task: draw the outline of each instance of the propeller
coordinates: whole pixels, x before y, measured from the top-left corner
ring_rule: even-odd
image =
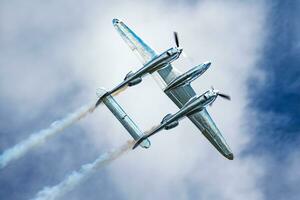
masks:
[[[177,47],[179,47],[179,42],[178,33],[176,32],[174,32],[174,38],[176,46]]]
[[[221,93],[218,93],[218,97],[219,96],[225,99],[230,100],[231,100],[231,97],[229,95]]]
[[[194,66],[194,62],[195,63],[193,59],[184,51],[183,50],[182,54],[184,58],[188,61],[189,65]]]
[[[187,55],[185,51],[182,51],[182,54],[185,59],[187,59],[190,65],[193,65],[194,62],[192,58],[188,55]],[[174,31],[173,34],[174,32],[174,38],[177,49],[178,48],[180,47],[179,44],[179,39],[178,32]]]
[[[218,96],[219,96],[227,100],[231,100],[231,97],[229,95],[222,93],[220,93],[217,89],[216,91],[212,85],[211,87],[212,91],[214,91],[217,95]],[[214,102],[215,101],[212,102],[208,105],[212,106],[212,105]]]

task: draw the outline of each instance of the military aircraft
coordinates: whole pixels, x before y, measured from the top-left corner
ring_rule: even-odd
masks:
[[[208,113],[206,109],[206,105],[211,105],[218,96],[231,100],[229,96],[221,93],[213,88],[200,96],[197,96],[190,83],[200,76],[210,67],[211,63],[207,62],[194,67],[185,73],[182,74],[171,65],[171,62],[177,59],[183,50],[179,46],[178,34],[174,32],[176,47],[171,48],[159,55],[121,21],[117,19],[113,19],[113,24],[116,29],[123,39],[134,53],[138,56],[144,65],[141,69],[134,73],[131,72],[127,74],[123,82],[110,91],[101,90],[98,94],[99,98],[97,104],[104,102],[136,141],[135,148],[139,145],[145,148],[149,148],[150,144],[149,137],[163,129],[171,129],[178,125],[178,121],[184,117],[188,117],[218,151],[227,158],[233,160],[233,154],[221,133]],[[169,114],[163,119],[160,125],[153,129],[146,135],[143,134],[120,106],[116,102],[112,97],[113,94],[121,90],[126,86],[132,86],[141,82],[143,75],[151,74],[164,92],[178,107],[180,110],[173,115]]]

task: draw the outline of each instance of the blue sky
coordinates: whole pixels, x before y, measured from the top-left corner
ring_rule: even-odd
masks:
[[[146,153],[142,151],[133,152],[99,171],[61,199],[136,199],[136,195],[144,195],[145,199],[160,197],[167,199],[259,199],[300,199],[300,193],[297,187],[300,183],[299,116],[299,66],[300,32],[299,19],[300,3],[296,1],[232,1],[228,3],[220,1],[204,1],[194,2],[190,5],[180,1],[171,5],[167,2],[156,1],[135,3],[90,1],[84,2],[57,1],[45,3],[38,1],[9,1],[0,3],[0,145],[0,152],[27,138],[31,133],[46,127],[55,120],[61,118],[78,107],[94,99],[95,89],[99,86],[111,87],[123,78],[131,66],[139,66],[138,61],[115,32],[111,24],[112,18],[119,17],[127,23],[152,46],[161,51],[173,45],[171,30],[177,30],[180,34],[181,43],[196,63],[211,59],[212,67],[193,84],[199,93],[213,85],[230,94],[233,99],[231,103],[219,101],[209,110],[236,154],[236,160],[231,162],[223,159],[196,131],[189,123],[182,122],[174,133],[155,138],[152,151]],[[53,186],[63,180],[65,176],[85,163],[92,162],[98,155],[128,139],[122,128],[106,109],[102,108],[69,128],[0,171],[0,199],[30,199],[45,186]],[[157,122],[168,112],[175,112],[177,108],[158,92],[158,87],[148,78],[140,85],[127,92],[118,100],[144,130]],[[183,71],[190,68],[183,59],[177,66]],[[132,103],[135,98],[140,98],[143,104]],[[136,177],[137,172],[144,175]]]
[[[278,122],[275,120],[269,122],[271,127],[275,127],[268,131],[267,129],[268,134],[262,134],[271,139],[270,143],[264,140],[263,139],[263,144],[268,146],[268,150],[275,150],[283,146],[287,149],[289,146],[296,147],[299,141],[299,116],[300,109],[298,105],[299,99],[298,88],[299,90],[299,71],[298,67],[299,63],[299,57],[297,56],[299,51],[299,21],[297,20],[299,8],[299,3],[296,1],[288,1],[275,3],[268,17],[271,25],[271,30],[269,31],[268,40],[264,50],[264,56],[261,60],[260,65],[267,73],[267,82],[263,87],[252,82],[249,87],[254,87],[253,96],[258,95],[262,97],[253,102],[253,105],[258,108],[263,112],[273,112],[274,115],[279,118],[286,118],[287,122],[283,123]],[[277,145],[277,140],[282,140],[282,144]]]
[[[266,44],[264,48],[264,55],[259,64],[266,72],[267,80],[264,85],[255,84],[255,81],[251,80],[249,86],[252,91],[252,96],[259,97],[250,104],[260,111],[262,120],[266,123],[259,126],[259,130],[255,132],[257,138],[252,146],[256,149],[255,153],[260,154],[270,154],[272,159],[270,161],[270,168],[263,183],[266,195],[271,199],[295,199],[299,198],[299,193],[296,185],[300,183],[298,178],[298,182],[292,184],[287,180],[286,175],[291,163],[290,156],[295,154],[299,157],[300,131],[300,126],[299,115],[300,111],[299,102],[300,98],[299,91],[299,52],[300,48],[299,43],[299,13],[300,5],[299,1],[287,1],[274,3],[267,19],[271,25]],[[249,148],[248,153],[253,153],[252,148]],[[292,175],[297,177],[297,174]]]

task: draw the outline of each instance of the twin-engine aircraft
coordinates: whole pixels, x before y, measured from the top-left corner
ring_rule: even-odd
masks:
[[[233,154],[221,133],[206,110],[206,106],[211,105],[216,99],[219,96],[230,101],[230,96],[221,93],[213,88],[198,97],[195,92],[190,83],[200,76],[210,67],[211,63],[206,62],[199,65],[182,74],[177,71],[171,64],[174,60],[178,59],[183,49],[179,47],[178,33],[174,33],[176,47],[171,48],[160,54],[158,54],[121,21],[117,19],[113,19],[113,25],[130,48],[142,61],[143,67],[135,72],[130,72],[125,76],[124,81],[111,90],[107,91],[101,88],[97,92],[99,99],[96,104],[96,106],[103,102],[127,130],[136,142],[133,149],[139,146],[145,148],[149,148],[151,144],[148,138],[153,135],[164,129],[168,130],[174,128],[179,124],[179,120],[187,116],[217,150],[228,159],[233,160]],[[164,117],[160,124],[151,130],[145,135],[125,112],[112,96],[122,91],[126,88],[139,84],[144,76],[151,74],[164,92],[178,107],[179,111],[174,114],[169,114]]]

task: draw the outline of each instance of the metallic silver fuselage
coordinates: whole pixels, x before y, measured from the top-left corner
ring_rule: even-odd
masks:
[[[201,64],[195,67],[194,67],[188,71],[181,75],[173,79],[167,86],[164,91],[167,91],[175,88],[178,87],[182,86],[182,85],[190,83],[199,77],[208,69],[211,64],[210,62],[206,62],[206,63]]]

